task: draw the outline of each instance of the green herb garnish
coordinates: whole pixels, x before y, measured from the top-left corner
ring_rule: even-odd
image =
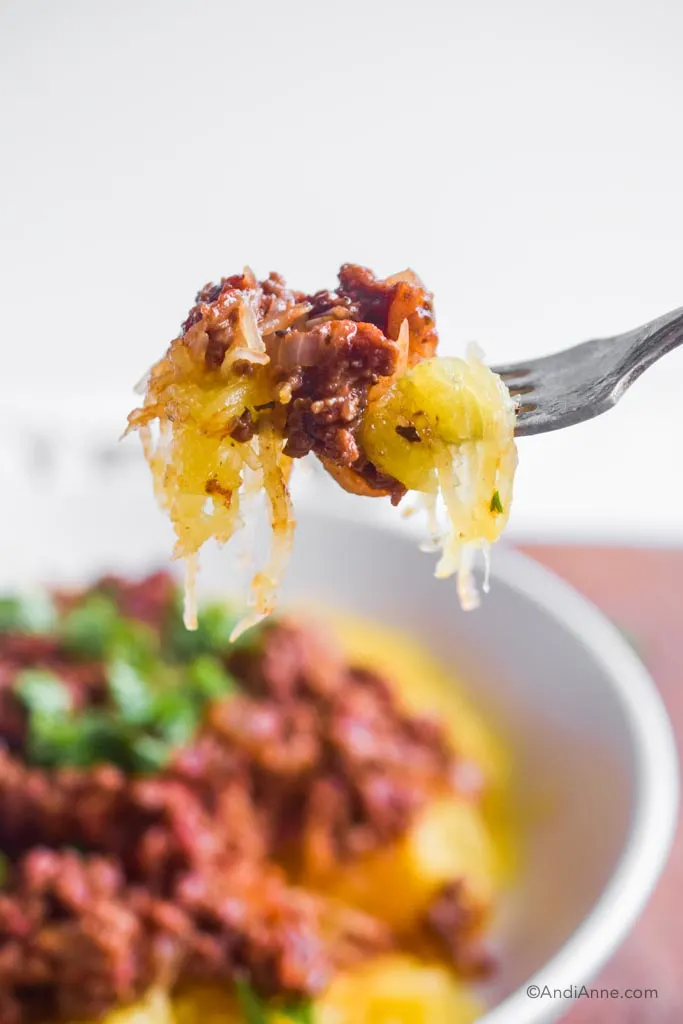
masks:
[[[69,743],[72,735],[70,713],[72,709],[72,697],[67,685],[55,674],[44,670],[28,669],[20,673],[15,684],[15,692],[25,706],[28,713],[28,732],[27,741],[29,757],[32,762],[48,766],[60,762],[58,752],[64,745]]]
[[[39,669],[26,669],[20,673],[15,684],[15,691],[27,708],[30,714],[41,714],[56,716],[63,716],[71,710],[72,702],[71,694],[66,684],[54,673]]]
[[[149,724],[149,731],[166,741],[171,747],[186,744],[193,738],[200,721],[200,709],[195,702],[193,693],[182,684],[177,687],[169,687],[156,693]]]
[[[0,597],[0,632],[13,632],[28,633],[33,635],[46,634],[53,630],[57,621],[57,613],[53,602],[47,592],[41,591],[34,594],[28,594],[17,597]]]
[[[136,620],[120,618],[117,625],[112,631],[107,646],[106,655],[109,660],[121,659],[130,662],[140,672],[146,675],[155,670],[160,664],[160,639],[151,626]]]
[[[127,660],[144,670],[149,670],[158,657],[159,641],[151,627],[142,622],[122,617],[112,598],[100,592],[94,592],[65,614],[59,626],[59,635],[67,651],[75,657],[85,660],[106,660],[120,658]]]
[[[156,772],[168,762],[177,748],[193,741],[208,703],[232,696],[239,686],[224,664],[227,652],[232,650],[229,639],[237,617],[230,609],[212,602],[200,611],[198,633],[188,632],[182,624],[180,599],[174,601],[165,628],[159,632],[146,623],[123,616],[113,596],[94,588],[58,619],[53,607],[52,632],[72,659],[101,665],[107,689],[95,706],[75,707],[66,666],[64,679],[52,671],[28,669],[18,675],[15,692],[27,711],[27,751],[30,762],[47,767],[75,766],[84,767],[99,763],[113,763],[128,773]],[[48,624],[50,617],[27,608],[23,598],[0,600],[0,626],[27,632],[30,624]]]
[[[277,1021],[289,1021],[293,1024],[313,1024],[313,1007],[310,1000],[304,1000],[294,1003],[266,1002],[245,980],[237,979],[236,984],[237,997],[246,1024],[273,1024]]]
[[[51,724],[51,731],[47,723],[42,723],[43,763],[49,756],[52,766],[88,767],[95,764],[108,763],[117,765],[127,771],[136,771],[137,767],[132,758],[128,731],[107,708],[93,708],[73,716],[61,725],[54,720]]]
[[[495,490],[492,496],[490,503],[490,512],[494,514],[502,514],[504,510],[503,507],[498,490]]]
[[[54,673],[41,670],[26,670],[18,676],[16,691],[28,711],[28,751],[31,762],[47,767],[86,767],[103,762],[116,764],[125,771],[137,774],[157,771],[167,763],[177,748],[191,742],[198,729],[205,706],[211,701],[237,693],[236,681],[215,657],[204,655],[185,666],[174,666],[158,661],[151,673],[146,674],[127,661],[117,658],[107,664],[105,670],[111,702],[80,711],[73,709],[69,686]]]
[[[285,1006],[282,1011],[279,1011],[281,1016],[283,1016],[294,1024],[314,1024],[314,1014],[312,1001],[307,1000],[295,1005]]]
[[[131,742],[128,756],[135,772],[141,774],[153,774],[164,767],[172,753],[172,747],[167,741],[147,734],[141,734]]]
[[[196,699],[203,700],[219,699],[237,692],[239,688],[236,679],[227,670],[219,659],[213,656],[206,654],[194,659],[188,666],[187,671],[188,682]]]
[[[153,708],[153,702],[148,683],[132,664],[121,659],[116,659],[108,665],[107,678],[110,693],[116,708],[122,720],[129,725],[142,725],[149,722]]]
[[[265,1004],[249,984],[243,980],[237,979],[236,985],[237,998],[245,1020],[245,1024],[268,1024],[268,1016]]]
[[[103,594],[95,592],[87,596],[85,600],[66,613],[60,625],[60,635],[68,651],[76,656],[88,659],[100,659],[105,657],[109,648],[113,642],[121,620],[117,606],[111,598]]]
[[[199,610],[197,630],[188,631],[183,623],[182,600],[178,597],[169,614],[164,634],[165,645],[169,650],[170,657],[183,661],[189,661],[204,654],[215,654],[227,652],[231,649],[230,636],[239,616],[229,608],[218,602],[207,603]]]

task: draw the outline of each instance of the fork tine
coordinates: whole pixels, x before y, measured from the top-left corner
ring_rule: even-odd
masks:
[[[540,382],[533,374],[533,362],[528,364],[520,363],[491,367],[492,371],[502,379],[515,403],[517,421],[515,431],[516,436],[536,433],[539,428],[537,424],[539,403],[525,396],[533,395],[538,389]]]
[[[532,435],[552,428],[547,425],[547,417],[540,405],[534,402],[525,402],[518,405],[516,411],[515,437]]]
[[[530,366],[521,363],[491,367],[492,371],[503,379],[507,384],[507,380],[522,379],[528,376],[531,372]]]

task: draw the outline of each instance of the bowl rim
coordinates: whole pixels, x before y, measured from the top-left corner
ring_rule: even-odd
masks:
[[[679,763],[673,730],[666,708],[649,671],[609,618],[570,584],[526,554],[498,544],[492,556],[491,586],[498,580],[550,614],[601,666],[617,701],[621,704],[632,744],[636,779],[634,805],[627,835],[613,874],[586,917],[558,951],[518,988],[479,1018],[478,1024],[546,1024],[565,1013],[573,999],[564,997],[550,1000],[528,995],[530,988],[575,989],[590,982],[629,933],[646,904],[668,860],[678,821],[679,797]],[[316,508],[303,501],[302,513],[401,537],[407,543],[415,543],[418,532],[411,522],[350,516],[332,508]]]
[[[568,998],[545,1000],[527,994],[532,986],[562,989],[580,987],[594,977],[630,931],[645,906],[667,862],[678,823],[679,799],[679,766],[676,743],[668,713],[651,674],[631,646],[604,613],[566,581],[525,554],[504,547],[494,553],[492,576],[526,597],[557,619],[603,668],[615,696],[623,708],[633,746],[636,776],[635,801],[628,834],[613,874],[586,918],[558,951],[528,981],[481,1017],[480,1024],[538,1024],[558,1018],[573,1000]]]

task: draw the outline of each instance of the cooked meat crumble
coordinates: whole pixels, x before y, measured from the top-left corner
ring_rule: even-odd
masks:
[[[298,863],[296,876],[377,850],[402,837],[426,802],[456,785],[458,760],[438,722],[407,712],[388,679],[348,663],[324,631],[290,621],[272,621],[252,632],[236,650],[227,643],[230,627],[220,606],[207,606],[195,635],[181,629],[176,591],[169,577],[158,573],[137,584],[109,577],[81,595],[54,595],[55,620],[41,633],[24,629],[19,605],[0,631],[0,847],[7,861],[0,899],[0,1021],[4,1024],[43,1024],[48,1020],[97,1019],[112,1007],[136,999],[155,983],[245,978],[261,996],[309,997],[323,991],[338,971],[390,948],[396,940],[384,922],[290,881],[282,865]],[[483,964],[472,914],[455,910],[454,889],[435,902],[429,924],[458,963]]]
[[[299,458],[312,450],[344,467],[352,467],[360,457],[360,449],[354,435],[366,406],[369,388],[381,377],[389,376],[396,371],[398,360],[398,347],[386,338],[378,328],[366,323],[357,324],[349,320],[330,320],[311,329],[306,340],[318,351],[319,358],[315,365],[296,368],[286,380],[292,397],[288,408],[285,429],[287,440],[284,453]]]
[[[457,880],[444,886],[432,902],[427,912],[425,922],[429,930],[446,949],[452,961],[463,976],[473,978],[483,978],[490,974],[494,966],[492,955],[480,939],[482,923],[482,908],[468,891],[462,880]]]

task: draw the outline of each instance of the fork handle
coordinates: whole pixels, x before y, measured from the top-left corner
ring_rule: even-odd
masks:
[[[611,340],[621,348],[621,357],[615,368],[615,376],[613,382],[613,405],[644,371],[669,352],[683,343],[683,306],[623,335],[618,336]]]
[[[516,434],[522,436],[556,430],[589,420],[613,407],[637,378],[651,365],[683,342],[683,306],[625,334],[588,341],[566,350],[528,362],[519,383],[525,386],[516,393],[525,394],[519,407]],[[496,371],[507,375],[508,379],[518,376],[524,364]]]

